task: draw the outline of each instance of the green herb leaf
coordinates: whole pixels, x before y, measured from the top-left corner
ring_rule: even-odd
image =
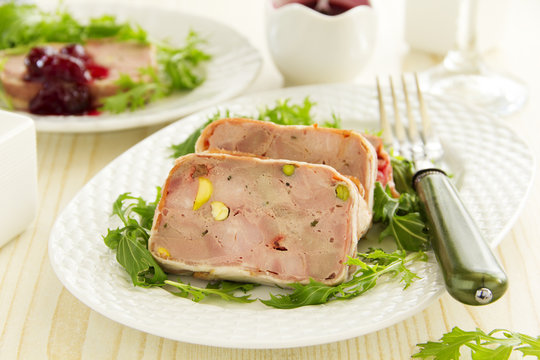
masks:
[[[195,144],[203,129],[213,121],[213,119],[209,119],[201,126],[196,130],[183,142],[179,144],[173,145],[171,146],[171,150],[173,150],[173,154],[172,157],[177,158],[184,155],[195,152]]]
[[[155,69],[151,67],[139,69],[141,76],[141,80],[135,81],[129,76],[125,74],[121,74],[118,80],[114,83],[122,90],[116,94],[103,99],[103,104],[100,110],[115,113],[120,113],[128,110],[132,111],[143,107],[152,102],[162,98],[168,95],[171,90],[160,79]]]
[[[179,290],[171,293],[177,296],[187,298],[191,298],[193,301],[198,302],[209,296],[217,296],[224,300],[242,303],[249,303],[255,301],[255,299],[251,299],[249,295],[245,295],[239,296],[235,294],[236,291],[241,290],[245,292],[252,289],[255,285],[253,284],[243,284],[224,281],[213,283],[211,283],[205,288],[196,287],[189,284],[186,284],[180,281],[165,280],[165,283]]]
[[[156,286],[161,286],[167,278],[167,276],[156,262],[146,247],[142,244],[129,236],[121,236],[117,248],[117,260],[126,270],[130,276],[134,285],[143,287]]]
[[[191,30],[186,37],[186,43],[184,47],[180,48],[174,48],[165,44],[158,44],[158,63],[160,64],[172,90],[181,90],[192,89],[200,85],[205,80],[205,75],[199,66],[202,62],[210,60],[211,56],[198,47],[205,42],[199,37],[197,33]]]
[[[148,43],[147,32],[137,25],[133,26],[127,23],[120,24],[116,22],[115,16],[109,15],[105,15],[98,18],[91,18],[88,25],[85,28],[87,38],[92,38],[96,39],[114,37],[121,41],[127,41],[129,40],[141,43]]]
[[[426,250],[429,244],[429,236],[426,230],[426,224],[419,210],[418,200],[416,194],[402,193],[399,199],[393,198],[388,187],[385,192],[380,183],[376,181],[374,193],[373,220],[387,225],[378,237],[382,240],[386,237],[392,237],[395,241],[399,249],[410,251],[421,251]]]
[[[441,339],[435,342],[431,341],[417,345],[421,350],[411,356],[414,358],[428,358],[438,360],[456,360],[461,358],[460,350],[464,347],[470,348],[472,353],[472,359],[477,360],[499,360],[508,359],[514,350],[520,351],[525,355],[540,356],[540,337],[536,338],[526,335],[501,329],[496,329],[487,334],[483,331],[479,329],[472,331],[465,331],[455,326],[451,331],[443,335]],[[497,333],[502,333],[503,337],[499,337],[493,336]]]
[[[429,241],[429,236],[426,230],[425,224],[420,214],[418,213],[410,213],[403,216],[398,215],[394,215],[390,221],[386,229],[381,232],[380,237],[381,239],[385,237],[389,236],[394,238],[399,249],[402,249],[410,251],[414,251],[423,250],[427,248]]]
[[[301,105],[297,104],[290,104],[290,99],[281,100],[277,101],[274,107],[266,107],[260,110],[257,119],[265,121],[270,121],[277,124],[284,125],[309,125],[313,124],[313,116],[311,113],[311,108],[315,105],[307,96]]]
[[[170,285],[181,291],[172,292],[177,296],[188,297],[195,301],[199,301],[209,295],[216,296],[228,301],[243,302],[252,302],[248,295],[238,296],[234,293],[238,291],[246,292],[254,288],[255,284],[224,281],[209,283],[206,289],[196,287],[177,281],[167,280],[167,276],[157,263],[147,248],[149,236],[149,232],[151,228],[156,207],[161,197],[161,190],[158,186],[155,200],[147,203],[143,198],[133,196],[128,193],[120,194],[113,203],[112,214],[118,217],[125,226],[117,229],[108,229],[107,234],[103,238],[106,245],[117,252],[116,258],[130,276],[134,285],[144,287]]]
[[[198,128],[183,142],[179,144],[173,145],[169,148],[174,152],[171,157],[176,158],[191,153],[195,152],[195,144],[203,129],[212,122],[225,117],[231,117],[228,109],[223,116],[219,110],[213,115],[209,117],[205,123]]]
[[[517,348],[525,356],[529,355],[538,357],[536,358],[540,360],[540,335],[535,338],[531,336],[519,333],[513,333],[513,335],[520,340],[523,345]]]
[[[122,41],[131,40],[146,43],[147,39],[146,32],[139,27],[134,27],[127,23],[117,23],[115,17],[110,15],[90,19],[88,25],[83,25],[67,12],[59,8],[55,11],[47,12],[41,10],[34,4],[18,4],[13,1],[0,6],[0,50],[47,42],[79,43],[83,43],[92,38],[114,37]]]
[[[121,74],[116,84],[122,90],[116,94],[103,99],[103,104],[100,110],[115,113],[120,113],[127,110],[132,111],[139,109],[157,100],[165,97],[176,91],[193,89],[201,84],[205,78],[202,73],[203,69],[199,64],[210,59],[210,55],[197,48],[202,41],[195,32],[190,31],[186,39],[186,46],[177,49],[164,44],[157,45],[157,52],[159,71],[152,67],[143,68],[139,70],[141,74],[138,81],[125,74]],[[118,33],[120,37],[122,31],[135,36],[135,30],[128,28],[121,28]],[[99,32],[106,33],[113,25],[99,28]],[[107,26],[108,18],[101,19]]]
[[[145,287],[163,285],[167,276],[156,262],[147,248],[147,244],[149,236],[149,231],[152,225],[152,220],[155,209],[161,195],[160,189],[158,187],[156,198],[154,202],[148,203],[141,198],[132,196],[128,193],[119,195],[113,205],[112,214],[118,216],[125,226],[114,230],[109,229],[107,235],[103,237],[105,244],[112,249],[117,251],[117,261],[123,266],[130,276],[134,285]],[[132,217],[133,212],[138,215],[138,220]]]
[[[415,191],[412,186],[412,179],[414,174],[412,162],[406,159],[399,157],[391,157],[391,163],[393,174],[393,178],[395,185],[397,191],[402,194],[404,193],[415,194]]]
[[[373,249],[367,253],[359,253],[357,258],[349,258],[347,264],[355,266],[359,268],[350,280],[335,286],[329,286],[310,279],[310,283],[304,285],[297,283],[288,284],[295,290],[290,294],[286,295],[282,294],[275,295],[270,293],[270,300],[259,300],[265,305],[283,309],[289,309],[309,305],[316,305],[325,303],[335,300],[341,300],[359,296],[363,294],[375,286],[378,279],[385,275],[393,277],[399,276],[401,281],[405,283],[406,288],[417,278],[417,275],[410,271],[407,266],[413,262],[419,260],[425,260],[425,254],[420,252],[407,255],[406,252],[398,250],[392,253],[387,253],[379,249]],[[361,260],[362,257],[365,261]]]

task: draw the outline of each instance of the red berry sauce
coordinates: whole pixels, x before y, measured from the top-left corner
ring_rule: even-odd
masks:
[[[30,101],[29,108],[31,113],[42,115],[78,115],[92,111],[92,100],[89,85],[93,80],[108,77],[108,69],[95,63],[80,44],[70,44],[58,50],[50,47],[33,47],[24,60],[27,71],[24,77],[25,81],[40,82],[43,86],[35,97]]]

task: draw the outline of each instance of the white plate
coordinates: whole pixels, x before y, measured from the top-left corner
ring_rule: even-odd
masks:
[[[206,66],[208,79],[200,86],[184,94],[176,94],[152,104],[140,110],[118,114],[102,114],[98,116],[43,116],[31,115],[35,120],[37,130],[47,132],[93,132],[125,129],[174,121],[186,115],[236,96],[246,89],[256,77],[260,69],[262,62],[260,54],[245,38],[230,28],[212,20],[160,7],[156,5],[129,4],[120,2],[91,2],[73,2],[65,4],[70,13],[82,21],[89,18],[109,14],[117,15],[118,21],[129,21],[138,24],[147,31],[152,39],[169,40],[171,44],[181,46],[190,29],[195,30],[207,43],[203,45],[205,50],[213,56]]]
[[[105,246],[101,237],[109,227],[120,225],[110,217],[112,203],[120,193],[129,191],[150,200],[155,196],[155,186],[162,184],[172,164],[168,147],[182,141],[218,109],[230,109],[234,114],[253,115],[264,105],[274,105],[277,99],[290,98],[293,103],[299,103],[307,96],[318,104],[313,110],[318,119],[329,119],[332,111],[342,116],[344,128],[377,129],[378,110],[375,89],[352,85],[329,85],[285,89],[240,99],[225,105],[198,113],[167,127],[138,144],[115,160],[90,181],[62,212],[52,230],[49,245],[49,255],[54,270],[67,289],[88,306],[113,320],[142,331],[179,341],[223,347],[248,348],[278,348],[313,345],[341,340],[369,333],[398,322],[422,310],[442,293],[444,286],[433,256],[428,263],[417,263],[414,268],[422,278],[405,290],[397,282],[385,281],[363,296],[347,301],[337,301],[324,305],[282,310],[266,307],[260,303],[230,304],[223,302],[198,303],[175,297],[161,289],[133,288],[129,277],[115,260],[115,254]],[[443,141],[451,146],[453,156],[449,159],[460,179],[461,194],[489,242],[494,246],[502,239],[518,215],[532,182],[534,164],[528,149],[521,139],[499,121],[464,105],[442,101],[426,94],[430,114]],[[257,294],[267,295],[276,288],[260,287]]]

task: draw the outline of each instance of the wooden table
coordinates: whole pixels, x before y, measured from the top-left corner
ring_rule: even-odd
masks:
[[[468,330],[477,327],[487,331],[497,328],[505,328],[534,335],[540,335],[540,235],[537,218],[540,213],[540,191],[536,180],[524,209],[517,221],[496,250],[508,274],[510,286],[507,294],[496,303],[482,307],[464,306],[445,294],[420,313],[393,326],[365,336],[319,346],[274,350],[238,350],[196,345],[168,340],[128,328],[100,315],[81,303],[62,286],[51,268],[47,254],[48,237],[55,218],[82,186],[111,160],[159,128],[157,126],[102,134],[38,134],[39,206],[37,218],[24,233],[0,249],[0,359],[279,359],[406,359],[416,351],[415,344],[436,339],[456,325]],[[540,49],[537,38],[540,33],[540,2],[533,0],[515,0],[509,9],[507,30],[496,51],[486,54],[487,61],[496,69],[506,69],[526,82],[530,92],[529,102],[523,110],[503,120],[528,142],[533,153],[539,154],[540,114]],[[264,65],[259,76],[245,93],[281,87],[281,77],[272,64],[265,44],[262,0],[220,0],[172,1],[162,2],[167,6],[217,19],[244,34],[263,53]],[[381,37],[371,63],[356,81],[360,83],[372,84],[375,75],[399,74],[404,71],[423,70],[441,59],[408,50],[402,38],[403,0],[385,0],[380,6]]]

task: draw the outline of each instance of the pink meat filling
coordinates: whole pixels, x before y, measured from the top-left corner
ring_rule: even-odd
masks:
[[[372,200],[372,194],[376,173],[376,155],[370,143],[361,135],[352,131],[326,128],[320,128],[316,126],[282,126],[271,123],[247,119],[235,118],[218,120],[207,126],[201,135],[197,143],[196,150],[200,151],[222,149],[228,151],[233,151],[276,159],[288,159],[332,166],[339,172],[352,178],[359,186],[363,197],[371,206]]]
[[[342,282],[349,271],[344,261],[355,252],[358,230],[356,222],[360,198],[355,185],[330,167],[282,160],[265,160],[251,157],[222,154],[192,154],[179,159],[165,184],[163,196],[156,212],[149,248],[155,257],[171,272],[207,272],[221,278],[246,279],[268,283],[308,282],[310,278],[330,284]],[[213,191],[210,199],[197,210],[192,210],[201,175],[213,184]],[[214,220],[210,204],[215,201],[223,202],[229,209],[229,216],[223,221]],[[335,195],[337,185],[344,186],[351,195],[344,201]],[[290,176],[285,175],[282,168],[284,164],[295,164],[294,174]]]

